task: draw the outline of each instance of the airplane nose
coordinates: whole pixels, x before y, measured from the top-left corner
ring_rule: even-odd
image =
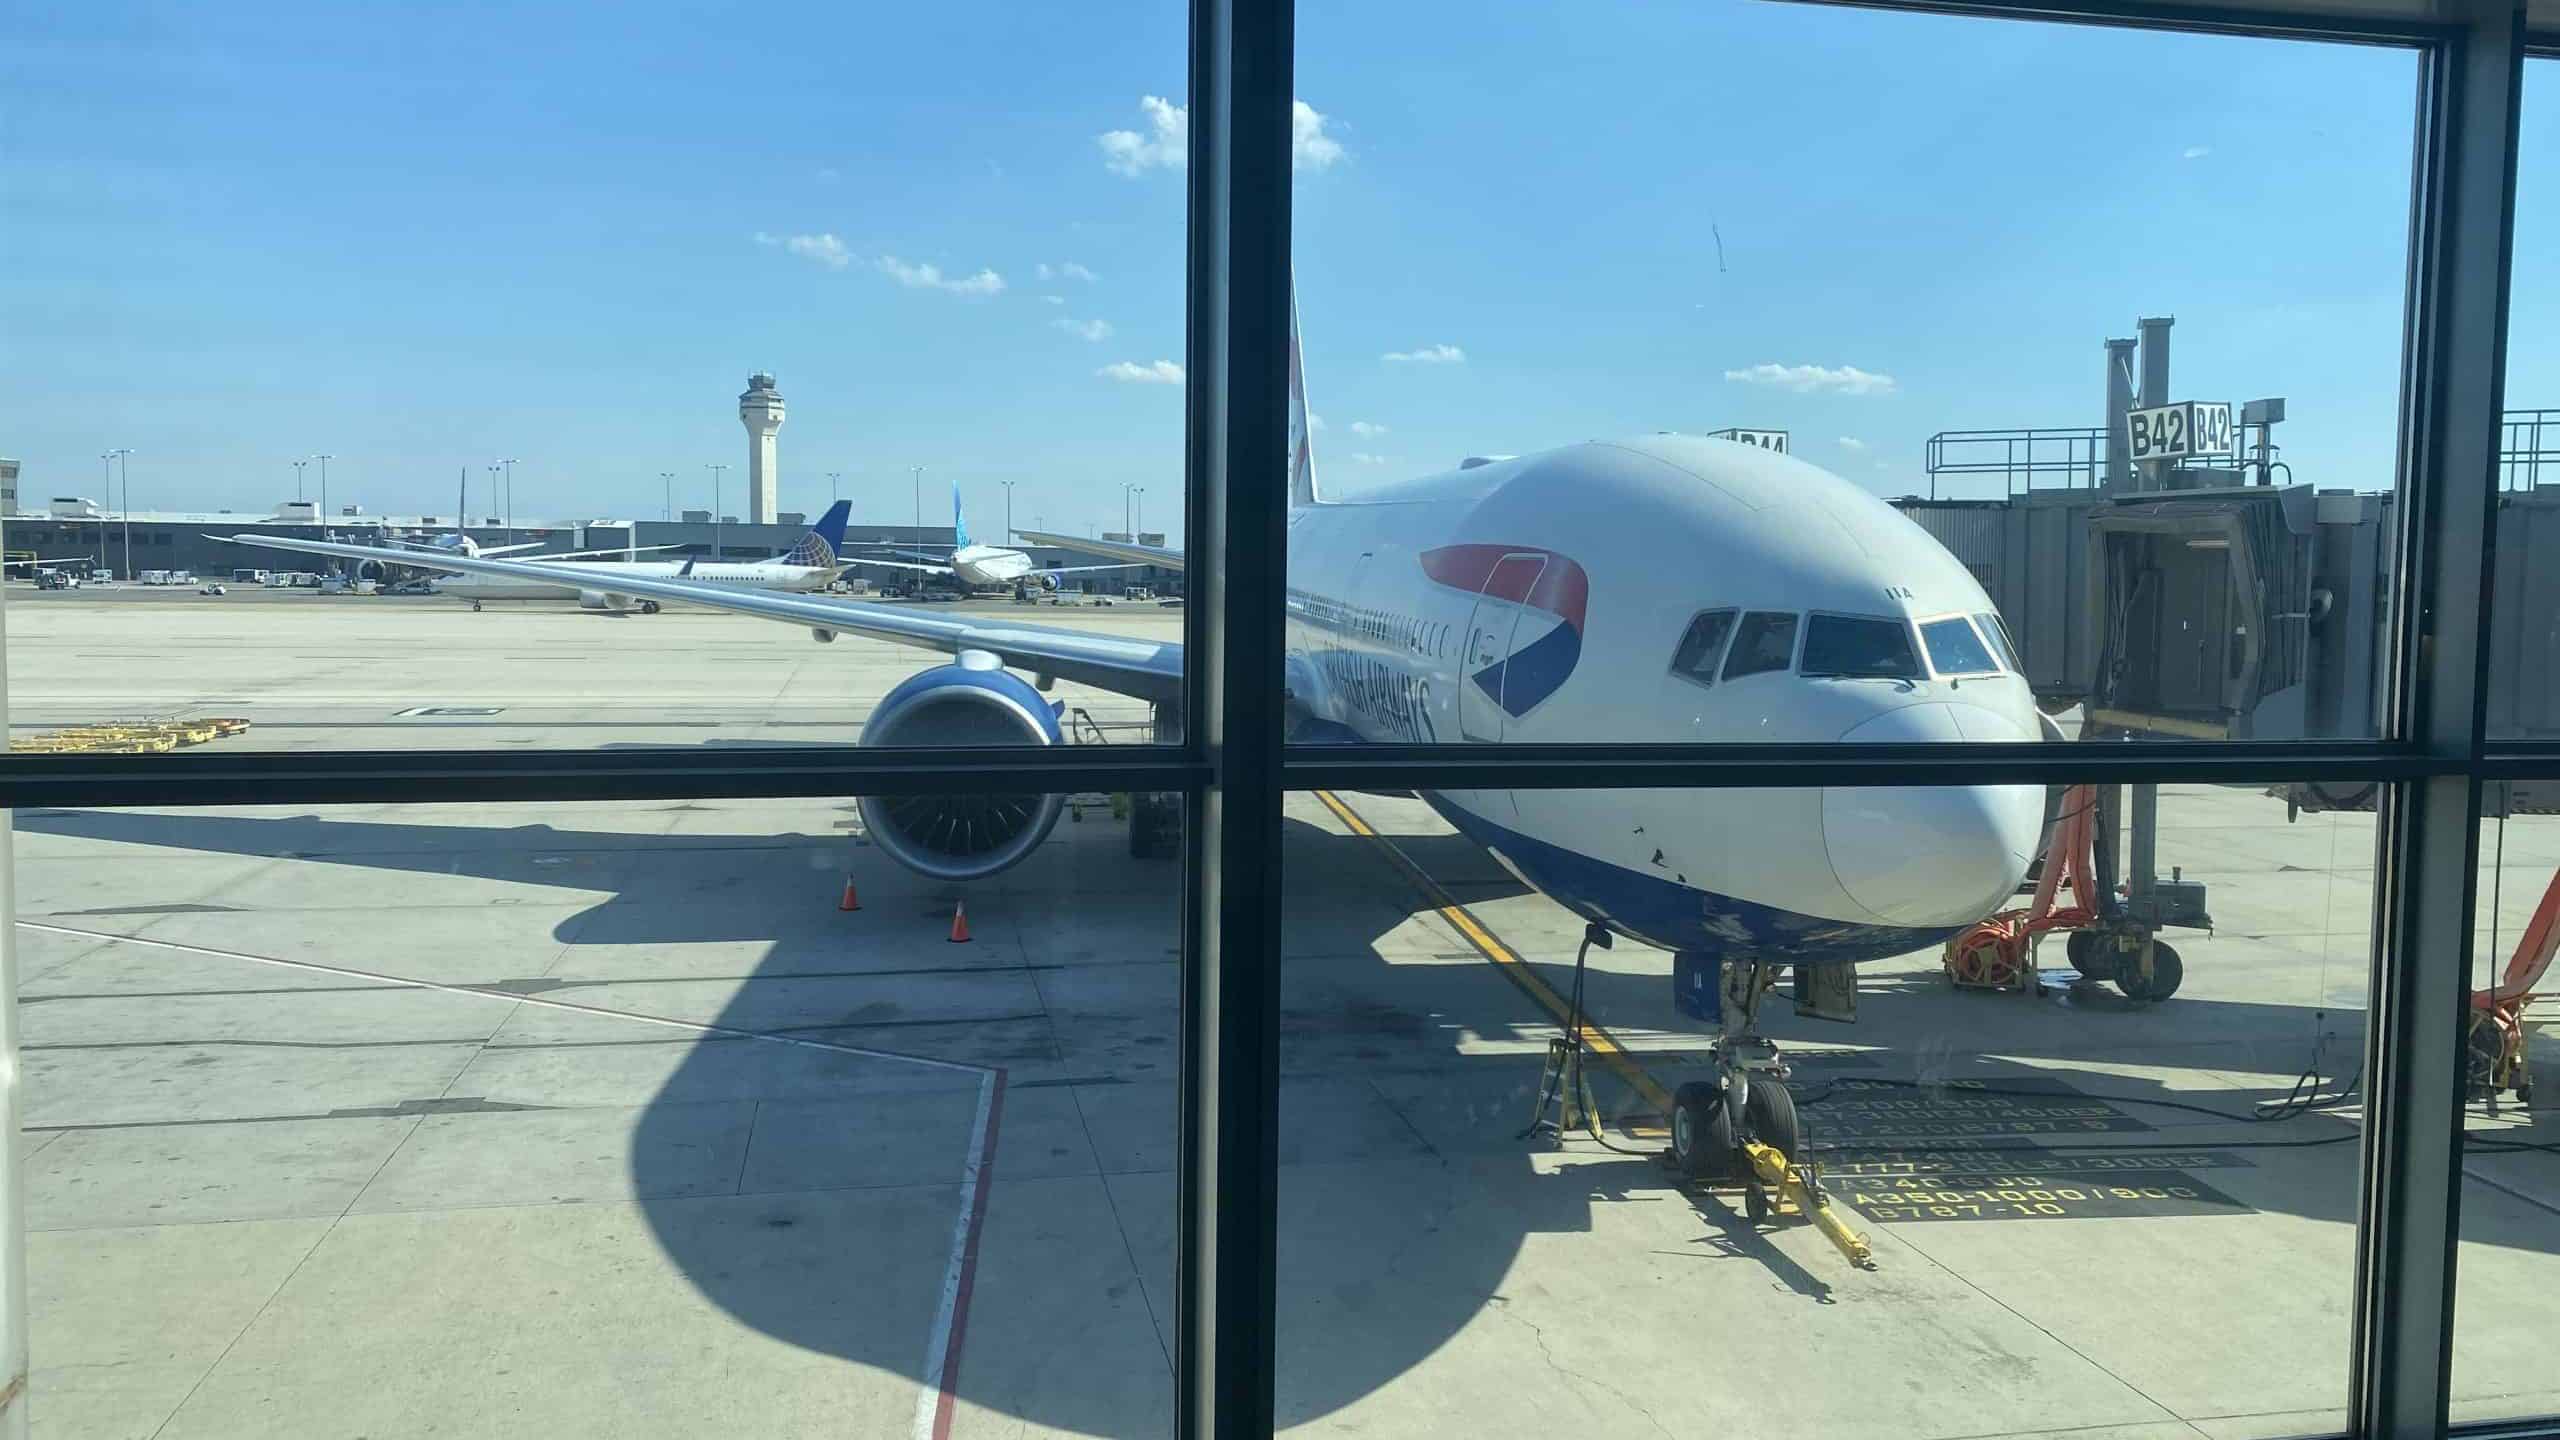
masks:
[[[2028,868],[2040,839],[2045,794],[2040,786],[1836,787],[1824,791],[1824,838],[1835,877],[1849,897],[1884,923],[1921,928],[1961,926],[1990,913],[2008,898]],[[1842,738],[1859,741],[1985,741],[2030,739],[2009,719],[1981,707],[1932,703],[1898,709],[1852,727]]]

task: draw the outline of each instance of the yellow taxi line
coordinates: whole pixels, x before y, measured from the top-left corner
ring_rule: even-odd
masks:
[[[1319,790],[1312,793],[1350,830],[1378,845],[1442,918],[1561,1027],[1571,1022],[1568,1005],[1523,958],[1490,931],[1389,839],[1378,832],[1332,792]],[[1587,1048],[1665,1118],[1674,1104],[1672,1094],[1636,1062],[1631,1052],[1603,1026],[1585,1014],[1583,1028]]]

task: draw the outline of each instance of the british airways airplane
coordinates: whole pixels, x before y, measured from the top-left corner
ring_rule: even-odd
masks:
[[[1318,487],[1293,339],[1287,681],[1293,739],[1303,742],[1995,742],[2037,739],[2041,722],[1993,602],[1937,540],[1872,495],[1802,460],[1733,441],[1663,434],[1489,461],[1340,499]],[[1986,785],[1753,791],[1442,791],[1422,797],[1527,883],[1589,922],[1714,966],[1726,1005],[1715,1083],[1684,1087],[1672,1123],[1675,1154],[1696,1174],[1730,1171],[1743,1136],[1795,1151],[1794,1118],[1774,1046],[1756,1033],[1757,1002],[1779,966],[1867,961],[1924,949],[1983,917],[2014,893],[2041,840],[2041,787]],[[1151,702],[1162,734],[1179,733],[1182,646],[824,597],[719,590],[633,576],[616,589],[809,626],[821,642],[850,631],[953,655],[891,689],[863,729],[862,745],[1064,744],[1059,709],[1040,690],[1057,677]],[[888,855],[923,874],[958,882],[997,874],[1031,854],[1058,818],[1062,797],[865,797],[865,832]],[[461,572],[535,578],[528,562],[447,557],[432,563]],[[243,542],[332,555],[363,551],[324,542],[241,536]],[[1093,544],[1114,559],[1178,565],[1172,552]]]

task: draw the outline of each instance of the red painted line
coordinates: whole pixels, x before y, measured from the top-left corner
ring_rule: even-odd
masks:
[[[993,1158],[999,1130],[1006,1072],[996,1068],[988,1073],[985,1111],[975,1153],[970,1163],[969,1193],[966,1202],[963,1243],[953,1287],[948,1298],[948,1314],[940,1346],[939,1375],[932,1377],[935,1398],[930,1429],[931,1440],[949,1440],[955,1405],[955,1390],[993,1172]]]

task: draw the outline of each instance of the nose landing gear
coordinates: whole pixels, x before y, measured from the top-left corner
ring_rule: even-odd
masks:
[[[1683,1084],[1676,1093],[1671,1125],[1673,1161],[1685,1176],[1702,1181],[1747,1177],[1751,1168],[1745,1145],[1753,1143],[1769,1146],[1792,1158],[1801,1151],[1800,1129],[1793,1098],[1786,1084],[1790,1073],[1773,1041],[1757,1030],[1758,1005],[1775,983],[1775,966],[1755,960],[1724,965],[1719,976],[1721,1033],[1711,1046],[1713,1078]]]

